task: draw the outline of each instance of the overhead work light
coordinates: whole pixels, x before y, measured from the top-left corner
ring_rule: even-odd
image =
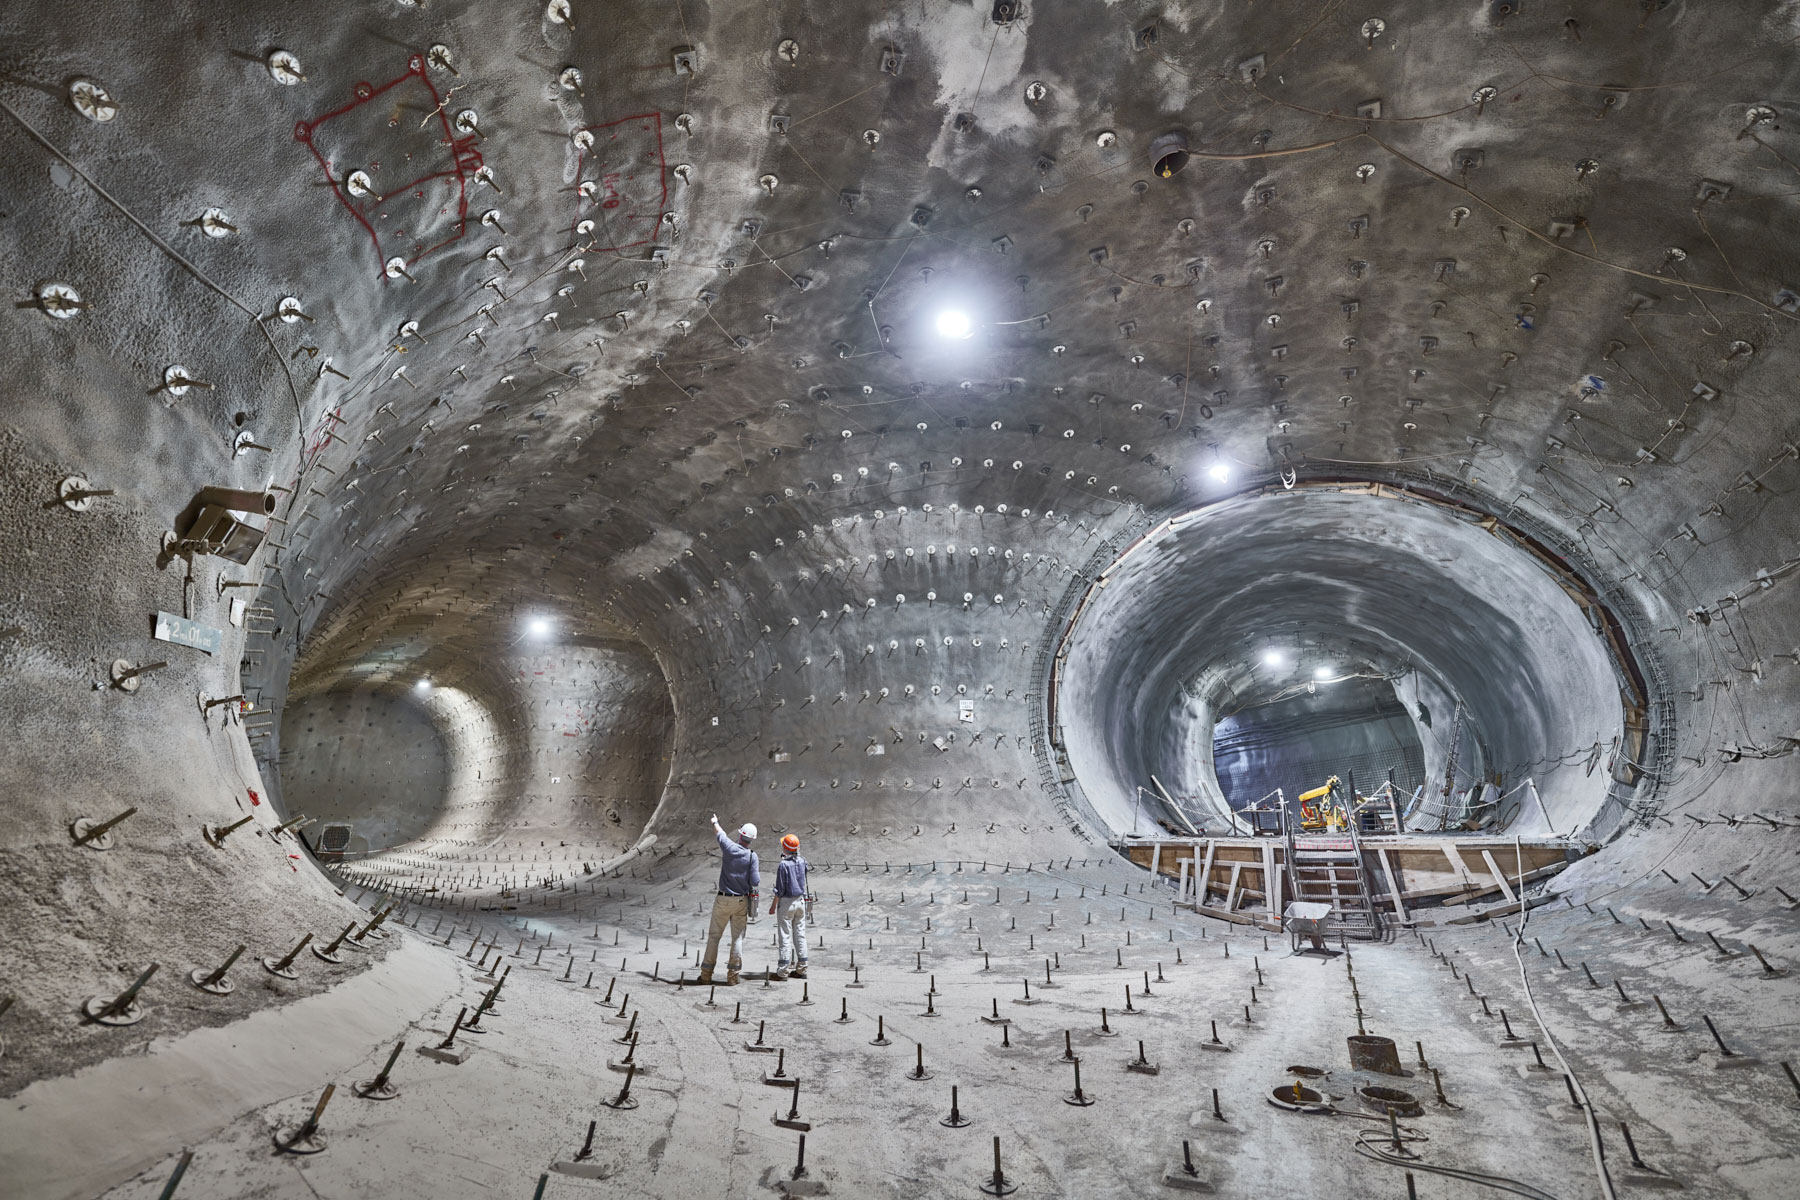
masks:
[[[973,335],[973,321],[967,312],[951,309],[939,313],[935,322],[936,331],[943,337],[955,339],[967,339]]]

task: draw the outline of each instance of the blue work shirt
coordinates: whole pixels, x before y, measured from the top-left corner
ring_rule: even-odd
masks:
[[[804,896],[806,892],[808,865],[804,859],[796,854],[790,857],[785,856],[779,861],[775,886],[775,896],[783,898],[796,898]]]
[[[760,887],[760,872],[758,860],[754,852],[720,830],[717,835],[723,858],[718,888],[721,894],[732,896],[747,896]]]

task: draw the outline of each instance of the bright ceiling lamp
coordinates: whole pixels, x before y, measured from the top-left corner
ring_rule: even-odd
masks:
[[[1315,680],[1324,681],[1333,678],[1335,673],[1332,667],[1326,666],[1321,666],[1314,669],[1313,676]]]
[[[1271,648],[1264,651],[1262,655],[1262,661],[1264,665],[1274,668],[1279,668],[1285,666],[1287,661],[1284,654],[1279,650]]]
[[[528,631],[534,636],[541,637],[546,635],[550,632],[551,624],[547,618],[538,617],[531,620],[528,626]]]
[[[432,686],[430,680],[421,678],[415,685],[416,690],[422,693],[429,692]]]
[[[943,337],[955,339],[966,339],[973,335],[973,323],[971,317],[965,311],[951,309],[939,313],[935,322],[936,331]]]
[[[1230,458],[1225,453],[1221,445],[1215,442],[1208,445],[1211,461],[1206,470],[1207,475],[1215,481],[1222,484],[1230,481],[1233,472]]]

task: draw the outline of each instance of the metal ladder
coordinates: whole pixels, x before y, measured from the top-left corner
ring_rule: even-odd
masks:
[[[1346,833],[1327,835],[1296,834],[1291,823],[1287,829],[1286,861],[1292,901],[1328,903],[1331,907],[1335,930],[1352,939],[1374,941],[1383,937],[1379,912],[1376,907],[1353,820]]]
[[[1462,702],[1458,700],[1455,707],[1446,762],[1439,826],[1440,831],[1448,829],[1452,802],[1457,790],[1456,776],[1458,772],[1460,744],[1463,729],[1465,712]]]

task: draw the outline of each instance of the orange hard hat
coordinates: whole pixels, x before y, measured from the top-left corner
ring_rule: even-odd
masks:
[[[788,851],[797,851],[799,847],[799,840],[797,836],[792,834],[787,834],[782,839],[781,844],[784,849]]]

